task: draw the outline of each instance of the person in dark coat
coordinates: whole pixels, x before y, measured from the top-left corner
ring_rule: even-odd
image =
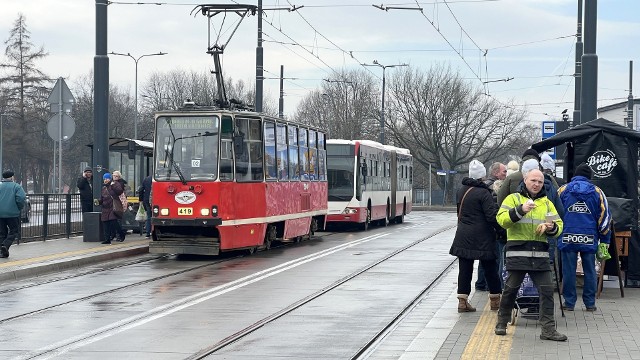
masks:
[[[119,197],[123,192],[122,185],[117,181],[112,181],[112,175],[106,172],[103,176],[103,186],[101,192],[101,197],[96,205],[100,205],[102,207],[100,219],[103,224],[104,238],[103,244],[111,244],[117,233],[117,224],[118,218],[114,212],[114,201],[120,201]]]
[[[144,207],[146,214],[146,226],[145,229],[147,239],[151,236],[151,203],[150,205],[152,180],[151,174],[143,179],[142,185],[140,189],[139,195],[139,199]]]
[[[452,246],[449,252],[452,256],[457,256],[459,261],[458,288],[458,312],[472,312],[477,310],[467,301],[471,290],[471,283],[473,272],[474,260],[479,260],[485,270],[485,276],[489,289],[489,297],[492,310],[497,310],[500,302],[501,286],[499,279],[496,258],[496,231],[499,227],[496,218],[498,207],[492,195],[492,191],[481,179],[486,176],[486,170],[483,164],[474,159],[469,166],[469,177],[465,177],[462,181],[462,186],[457,193],[458,225]]]
[[[79,189],[82,212],[93,212],[93,201],[92,178],[92,167],[86,167],[83,172],[82,176],[77,179],[77,188]]]
[[[127,182],[122,176],[121,172],[116,170],[111,173],[112,177],[112,182],[119,182],[126,196]],[[116,231],[117,235],[116,237],[116,241],[120,242],[124,241],[127,234],[127,231],[123,229],[122,223],[122,219],[118,219],[116,226]],[[123,204],[124,211],[127,211],[125,204]],[[119,200],[122,201],[122,199]]]

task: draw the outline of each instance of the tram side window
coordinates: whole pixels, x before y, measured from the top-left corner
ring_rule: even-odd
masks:
[[[309,176],[310,180],[317,181],[319,177],[318,170],[318,160],[316,144],[317,144],[316,135],[316,131],[312,130],[309,130],[309,148],[308,152],[309,166]]]
[[[275,123],[266,121],[264,123],[264,140],[265,148],[266,180],[277,180],[276,152]]]
[[[286,126],[282,124],[277,124],[276,131],[276,163],[278,171],[278,179],[281,181],[285,181],[289,179],[289,171],[288,173],[289,166],[287,144],[286,130]]]
[[[223,124],[229,124],[223,126],[223,130],[221,132],[220,163],[220,176],[219,174],[220,181],[232,181],[234,176],[233,175],[233,146],[232,137],[233,133],[232,126],[232,118],[229,116],[223,116],[222,121]]]
[[[236,154],[236,177],[237,181],[259,181],[264,179],[262,147],[263,148],[261,133],[262,128],[260,119],[256,119],[236,118],[236,125],[241,136],[243,137],[241,154]]]
[[[323,181],[327,179],[326,172],[326,157],[325,142],[325,138],[323,133],[318,132],[318,145],[317,143],[318,151],[318,170],[319,180]]]
[[[299,129],[299,144],[298,151],[299,149],[300,171],[301,171],[300,178],[302,180],[309,180],[310,162],[308,150],[308,146],[307,129]]]
[[[291,180],[300,180],[300,170],[299,166],[300,164],[299,160],[298,147],[298,128],[290,125],[288,128],[289,157],[289,176]]]

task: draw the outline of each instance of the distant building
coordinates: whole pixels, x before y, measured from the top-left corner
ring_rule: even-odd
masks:
[[[627,113],[628,101],[625,101],[601,107],[597,109],[598,118],[604,118],[608,120],[616,123],[623,126],[629,126],[624,122],[627,117]],[[634,99],[633,106],[633,119],[632,128],[640,132],[640,99]]]

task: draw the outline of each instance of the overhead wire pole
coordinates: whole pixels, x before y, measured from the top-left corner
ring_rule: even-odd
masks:
[[[584,45],[582,40],[583,10],[583,0],[578,0],[577,28],[575,52],[575,73],[574,84],[575,82],[574,99],[573,126],[581,124],[581,115],[580,111],[581,107],[581,97],[582,75],[582,57],[584,49]]]
[[[138,120],[139,116],[138,107],[138,64],[139,60],[145,57],[166,55],[167,53],[161,51],[157,53],[147,54],[142,55],[136,58],[129,53],[118,53],[113,51],[108,54],[129,57],[133,59],[135,63],[135,107],[134,130],[134,139],[138,139],[138,131],[137,133],[138,125]]]
[[[258,13],[258,35],[256,53],[256,87],[255,104],[255,108],[256,112],[262,112],[263,108],[263,73],[264,67],[263,63],[262,30],[262,0],[258,0],[257,15]]]
[[[383,69],[382,84],[382,100],[380,120],[380,143],[384,145],[385,143],[385,95],[386,79],[385,74],[386,68],[391,68],[398,67],[407,66],[407,64],[402,64],[384,65],[380,64],[377,60],[373,60],[373,64],[362,64],[365,66],[377,66]]]

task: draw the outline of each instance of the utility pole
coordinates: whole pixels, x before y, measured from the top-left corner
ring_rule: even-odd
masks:
[[[629,128],[633,129],[633,121],[634,117],[633,110],[633,102],[634,104],[632,92],[633,68],[633,61],[629,61],[629,93],[628,97],[627,116],[627,124]]]
[[[109,80],[109,59],[107,53],[107,31],[108,25],[107,16],[108,0],[95,0],[96,8],[96,53],[94,57],[94,122],[93,151],[92,158],[93,162],[92,167],[94,168],[92,185],[93,193],[93,198],[99,199],[101,194],[103,175],[109,167],[108,120]]]
[[[597,0],[590,0],[585,2],[584,15],[585,34],[584,39],[584,53],[582,56],[582,80],[580,121],[578,125],[597,119],[597,95],[598,73],[598,57],[596,53],[597,27]]]
[[[255,108],[256,112],[262,112],[263,108],[263,73],[264,67],[263,63],[262,30],[262,0],[258,0],[258,36],[256,52],[256,85],[255,104]]]
[[[281,65],[280,72],[280,88],[279,109],[279,118],[283,119],[284,117],[283,111],[284,105],[284,95],[283,86],[284,74],[283,76],[284,71],[284,67],[285,66]]]
[[[584,49],[584,45],[582,41],[582,27],[583,5],[583,0],[578,0],[577,36],[575,51],[575,67],[574,80],[575,84],[574,101],[573,122],[574,126],[580,124],[581,114],[580,110],[581,108],[581,97],[582,75],[582,57]]]
[[[381,65],[377,60],[373,60],[373,64],[362,64],[368,66],[377,66],[383,68],[382,89],[382,100],[380,120],[380,143],[384,145],[385,143],[385,86],[386,80],[385,76],[385,72],[386,68],[391,68],[396,67],[407,66],[407,64]]]

